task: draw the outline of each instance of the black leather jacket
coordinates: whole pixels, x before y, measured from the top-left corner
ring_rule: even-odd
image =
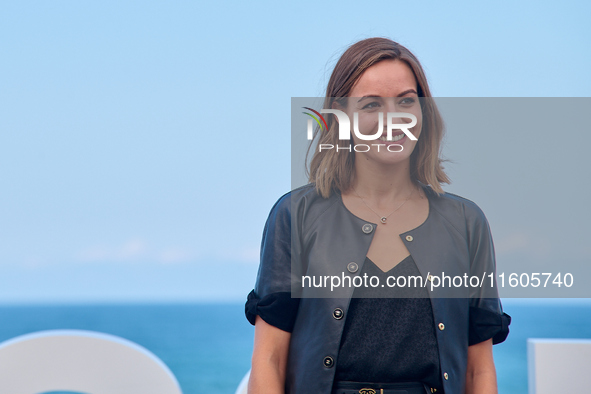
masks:
[[[316,192],[314,185],[310,184],[283,195],[272,209],[265,227],[261,249],[261,262],[254,290],[249,294],[245,313],[253,325],[257,314],[269,323],[292,333],[289,351],[286,379],[286,394],[331,393],[342,333],[353,288],[343,288],[331,293],[325,287],[321,295],[317,289],[301,290],[301,275],[355,275],[360,272],[371,243],[377,224],[367,222],[353,215],[343,204],[340,193],[335,192],[326,200]],[[426,186],[422,186],[429,200],[429,214],[425,222],[418,227],[400,235],[424,278],[429,274],[454,276],[475,275],[481,277],[495,272],[494,249],[487,220],[477,205],[468,200],[448,193],[438,195]],[[494,343],[502,342],[507,336],[510,317],[503,313],[496,287],[484,286],[473,288],[454,289],[438,288],[430,293],[441,369],[441,378],[445,393],[464,393],[468,345],[492,338]],[[300,298],[297,316],[293,322],[278,321],[268,312],[283,298],[293,289]]]

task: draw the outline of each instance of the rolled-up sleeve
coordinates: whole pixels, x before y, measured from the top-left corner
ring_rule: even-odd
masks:
[[[469,326],[469,345],[477,344],[492,338],[494,345],[503,342],[507,337],[509,333],[509,326],[511,322],[511,318],[508,314],[504,313],[493,312],[488,309],[474,307],[470,307]]]
[[[283,292],[279,293],[272,293],[260,299],[256,294],[253,289],[248,295],[245,307],[245,313],[249,322],[254,326],[257,314],[266,322],[284,331],[291,332],[294,325],[298,307],[299,299],[295,298],[291,298],[291,294]]]
[[[292,244],[291,233],[291,202],[290,193],[287,193],[278,200],[271,210],[265,225],[261,244],[260,263],[256,281],[255,288],[248,294],[245,306],[245,313],[249,322],[254,325],[257,315],[269,324],[288,332],[292,332],[300,299],[291,297],[291,248]]]

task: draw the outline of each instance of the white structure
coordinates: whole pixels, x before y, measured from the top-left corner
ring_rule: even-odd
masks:
[[[0,344],[0,393],[21,394],[36,394],[51,391],[72,391],[93,394],[182,394],[178,382],[172,373],[162,361],[146,349],[132,342],[119,337],[91,331],[73,330],[54,330],[38,332],[17,337]]]
[[[250,375],[250,369],[245,375],[241,381],[235,393],[236,394],[247,394],[248,388],[249,379]]]
[[[529,394],[583,393],[589,391],[588,375],[591,367],[591,339],[535,339],[531,338],[527,340],[528,363]]]

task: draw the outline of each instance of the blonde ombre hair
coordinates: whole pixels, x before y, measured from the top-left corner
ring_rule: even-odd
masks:
[[[366,70],[380,61],[388,59],[397,59],[405,62],[413,71],[417,83],[418,97],[432,98],[424,71],[417,58],[405,47],[387,38],[370,38],[358,42],[349,47],[340,58],[331,75],[327,88],[323,108],[333,108],[333,103],[340,103],[339,99],[348,97],[353,87]],[[412,180],[428,185],[437,193],[443,193],[440,183],[451,183],[441,164],[440,147],[444,132],[443,120],[433,100],[421,100],[423,117],[421,135],[410,158],[410,175]],[[308,173],[309,181],[315,184],[317,190],[323,197],[328,198],[333,190],[346,191],[351,187],[355,173],[354,166],[355,152],[338,152],[334,149],[314,152]],[[323,133],[317,128],[315,137],[319,135],[318,144],[330,144],[348,148],[353,142],[338,140],[338,123],[333,115],[326,117],[328,131]],[[314,138],[308,149],[309,154]]]

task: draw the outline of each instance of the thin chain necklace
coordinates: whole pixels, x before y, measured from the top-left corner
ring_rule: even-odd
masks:
[[[367,207],[379,217],[382,224],[386,224],[387,218],[390,216],[402,207],[410,198],[414,193],[414,187],[411,191],[411,192],[405,200],[393,211],[389,214],[385,216],[383,216],[379,214],[369,206],[366,202],[357,192],[353,186],[353,189],[355,193]]]

